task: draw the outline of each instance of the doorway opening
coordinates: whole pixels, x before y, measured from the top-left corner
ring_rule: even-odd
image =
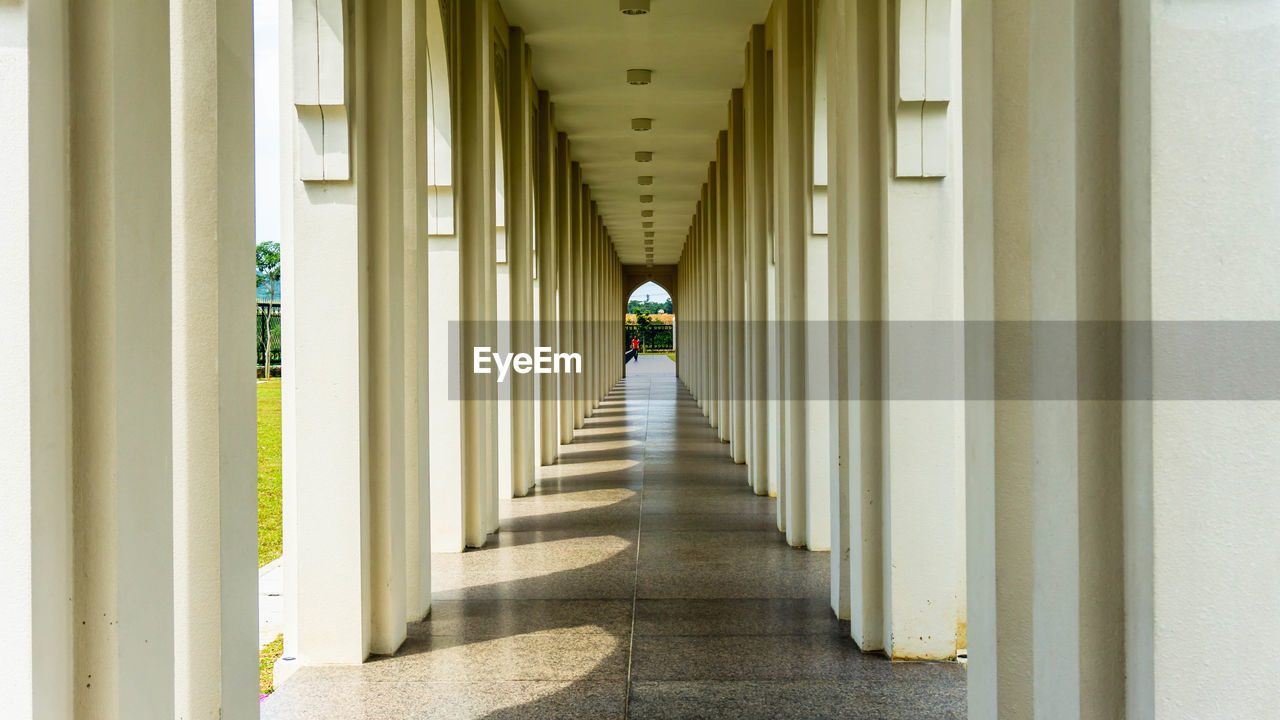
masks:
[[[676,370],[676,319],[674,301],[669,291],[654,281],[647,281],[634,290],[628,300],[624,319],[626,344],[625,357],[628,372],[639,370],[648,374],[674,374]]]

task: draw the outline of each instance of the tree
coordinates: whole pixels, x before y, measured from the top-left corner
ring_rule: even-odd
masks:
[[[271,318],[271,311],[274,306],[276,298],[276,290],[281,274],[281,263],[279,242],[261,242],[256,247],[257,281],[257,288],[268,290],[270,303],[264,324],[265,340],[264,362],[265,366],[265,378],[271,379],[272,363],[271,355],[272,341],[270,322]]]
[[[641,314],[637,316],[637,334],[641,342],[641,349],[644,350],[650,345],[652,331],[651,329],[652,321],[647,314]]]

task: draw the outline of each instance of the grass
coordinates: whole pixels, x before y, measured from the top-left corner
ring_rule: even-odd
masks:
[[[674,362],[676,362],[677,358],[676,353],[672,352],[673,353],[665,353],[668,358]]]
[[[265,695],[271,694],[274,690],[273,673],[274,664],[281,657],[283,650],[283,635],[278,635],[275,640],[262,648],[260,655],[260,694]]]
[[[260,568],[280,557],[282,552],[281,387],[280,378],[257,383],[258,467],[258,559]],[[273,667],[283,651],[283,635],[260,649],[260,693],[264,695],[274,692]]]
[[[282,552],[281,394],[281,384],[279,378],[257,383],[258,463],[258,537],[259,567],[263,566],[280,557]]]

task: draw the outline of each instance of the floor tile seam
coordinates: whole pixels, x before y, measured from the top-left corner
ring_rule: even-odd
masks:
[[[653,405],[652,400],[653,384],[650,380],[647,384],[647,391],[644,395],[644,438],[641,445],[640,464],[639,510],[637,519],[635,563],[633,577],[631,619],[631,625],[627,656],[626,677],[621,718],[626,720],[629,710],[629,701],[635,639],[636,612],[639,590],[640,558],[641,539],[643,534],[643,524],[645,485],[644,480],[648,450],[648,435]]]
[[[585,676],[565,677],[516,677],[479,681],[449,680],[399,680],[393,679],[325,680],[326,685],[352,686],[427,685],[456,685],[460,686],[489,685],[507,683],[559,683],[570,685],[581,683],[622,684],[626,679],[622,671],[611,674],[589,674]]]
[[[708,639],[775,638],[804,638],[818,637],[830,639],[834,633],[818,631],[795,631],[793,632],[736,632],[728,633],[724,632],[710,633],[652,633],[638,632],[637,637],[650,639],[657,638],[699,638]],[[843,640],[843,635],[837,638]]]
[[[579,638],[583,637],[612,638],[621,638],[629,634],[629,630],[621,629],[614,631],[577,631],[570,629],[546,629],[523,632],[516,630],[512,632],[499,634],[485,633],[433,633],[418,639],[419,643],[429,637],[433,640],[437,638],[460,641],[465,644],[474,641],[499,640],[513,638],[526,638],[531,637],[548,638],[552,637],[561,638]],[[458,647],[453,645],[449,647]]]
[[[338,680],[325,680],[326,685],[365,685],[376,682],[380,685],[499,685],[513,683],[536,683],[569,685],[580,683],[617,684],[619,678],[598,679],[588,678],[580,678],[571,680],[508,679],[498,680]],[[666,682],[666,680],[657,680],[657,682]]]

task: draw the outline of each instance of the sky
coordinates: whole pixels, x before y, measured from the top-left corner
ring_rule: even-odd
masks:
[[[254,0],[255,108],[255,159],[256,163],[255,192],[256,216],[255,222],[256,236],[259,242],[280,240],[280,205],[279,201],[280,171],[279,163],[280,135],[278,0]]]
[[[664,302],[670,297],[668,292],[654,282],[648,282],[638,287],[629,300],[637,300],[644,301],[647,294],[651,302]]]

